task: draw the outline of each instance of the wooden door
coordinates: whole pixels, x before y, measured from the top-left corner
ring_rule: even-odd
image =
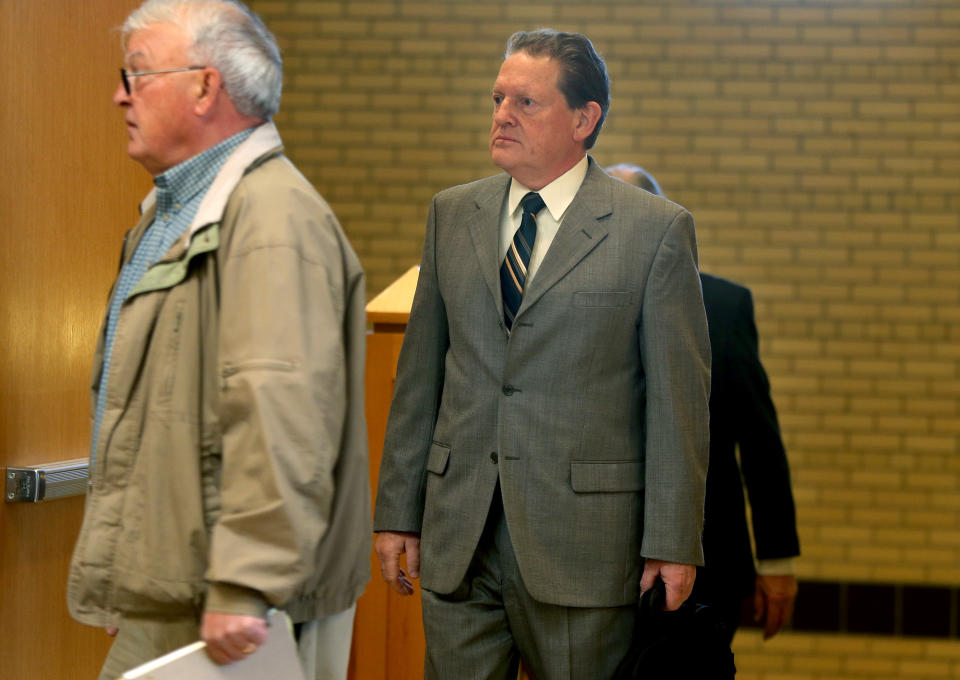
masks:
[[[115,274],[123,232],[137,220],[137,204],[150,186],[150,176],[126,156],[123,117],[110,101],[123,63],[117,28],[137,0],[0,0],[0,193],[0,466],[34,464],[87,456],[89,433],[89,375],[96,334],[110,284]],[[50,680],[95,678],[110,642],[104,632],[71,621],[65,607],[65,581],[68,563],[82,515],[82,497],[31,504],[0,504],[0,675],[6,680]]]

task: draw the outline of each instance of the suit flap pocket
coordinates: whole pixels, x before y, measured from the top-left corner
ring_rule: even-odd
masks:
[[[580,462],[573,461],[571,465],[571,487],[576,492],[633,492],[642,490],[644,486],[642,463],[638,461]]]
[[[583,291],[574,293],[573,304],[577,307],[617,307],[625,305],[629,303],[631,298],[631,291]]]
[[[436,474],[441,475],[445,473],[448,463],[450,452],[450,447],[435,442],[431,444],[427,464],[427,470]]]

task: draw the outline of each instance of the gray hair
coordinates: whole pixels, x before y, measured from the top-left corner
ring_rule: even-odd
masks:
[[[267,119],[278,112],[282,88],[282,62],[275,38],[259,17],[241,3],[234,0],[147,0],[128,16],[122,28],[122,39],[124,48],[133,33],[154,24],[171,23],[182,28],[192,42],[188,55],[197,65],[212,66],[220,72],[227,94],[240,114]]]
[[[610,107],[610,85],[605,63],[587,36],[579,33],[560,32],[546,27],[528,32],[516,32],[508,39],[505,58],[519,51],[533,57],[549,57],[560,64],[561,72],[558,83],[558,88],[564,96],[568,106],[572,109],[580,109],[592,100],[601,107],[601,115],[592,132],[584,141],[585,148],[590,150],[594,146]]]
[[[659,196],[665,196],[656,179],[646,170],[642,167],[627,163],[621,163],[604,169],[609,174],[628,183],[639,187],[649,192]]]

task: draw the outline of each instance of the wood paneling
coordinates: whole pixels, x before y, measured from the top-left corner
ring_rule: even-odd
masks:
[[[372,580],[358,603],[350,671],[351,680],[405,680],[422,676],[425,644],[419,586],[412,596],[399,596],[382,581],[377,557],[374,552],[371,556]],[[388,415],[394,389],[398,359],[419,273],[419,267],[413,267],[370,301],[367,307],[367,318],[375,330],[367,336],[366,405],[370,458],[370,487],[376,491]]]
[[[358,604],[352,653],[350,676],[352,680],[404,680],[423,676],[424,641],[419,588],[412,596],[403,597],[393,592],[381,579],[377,555],[371,554],[372,579]],[[403,338],[403,324],[400,328],[401,332],[375,332],[367,336],[366,409],[370,450],[370,472],[371,488],[376,491],[387,419],[395,381],[397,361]],[[404,322],[409,314],[409,300],[407,300],[407,311],[402,314]]]
[[[150,177],[126,156],[122,115],[110,104],[122,59],[117,27],[136,3],[128,0],[2,0],[0,8],[0,174],[0,466],[38,463],[86,456],[89,434],[89,373],[95,338],[109,286],[115,273],[122,233],[135,221],[138,202],[150,185]],[[82,514],[82,499],[75,498],[34,505],[0,504],[0,674],[6,680],[53,680],[95,677],[110,641],[103,632],[71,621],[65,607],[65,581],[68,563]]]

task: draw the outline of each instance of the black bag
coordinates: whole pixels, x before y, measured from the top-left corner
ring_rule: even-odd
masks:
[[[671,678],[706,680],[727,680],[735,677],[734,657],[725,634],[710,607],[696,604],[688,600],[676,611],[664,611],[666,596],[664,583],[659,578],[654,587],[643,593],[639,602],[631,648],[614,675],[614,680],[656,680]]]

